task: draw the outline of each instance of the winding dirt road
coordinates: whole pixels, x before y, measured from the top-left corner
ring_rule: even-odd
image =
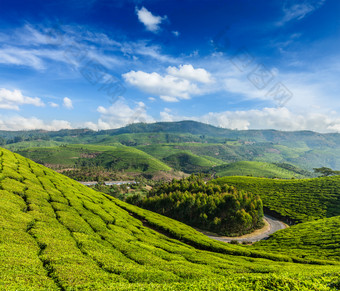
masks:
[[[222,236],[212,235],[206,232],[203,232],[204,234],[213,239],[220,241],[226,242],[235,241],[235,240],[239,242],[249,242],[253,243],[267,238],[272,234],[279,230],[286,228],[287,228],[287,225],[280,221],[268,215],[264,215],[264,219],[265,225],[264,227],[253,232],[249,234],[238,237],[228,237]]]

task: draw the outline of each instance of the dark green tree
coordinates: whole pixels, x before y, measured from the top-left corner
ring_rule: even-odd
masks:
[[[322,167],[320,168],[313,168],[314,172],[321,175],[321,176],[325,177],[327,176],[340,175],[340,171],[336,171],[331,169],[332,168]]]

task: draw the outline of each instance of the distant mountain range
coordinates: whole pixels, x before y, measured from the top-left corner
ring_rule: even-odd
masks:
[[[22,150],[33,147],[49,147],[70,144],[123,145],[136,148],[147,153],[172,167],[189,172],[204,170],[212,166],[242,161],[252,161],[274,163],[289,163],[310,171],[315,167],[325,166],[338,170],[340,169],[340,133],[329,133],[323,134],[311,131],[299,131],[257,130],[233,130],[221,128],[194,121],[181,121],[179,122],[161,122],[148,124],[144,123],[132,124],[122,128],[109,130],[95,131],[87,129],[80,129],[53,131],[36,130],[32,131],[0,131],[0,142],[2,146],[15,151]],[[186,161],[193,163],[187,170],[185,166]]]

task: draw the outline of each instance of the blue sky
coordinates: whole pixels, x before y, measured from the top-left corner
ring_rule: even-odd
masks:
[[[235,1],[219,0],[183,1],[147,0],[95,0],[23,1],[1,1],[0,18],[0,130],[38,129],[58,130],[64,128],[74,128],[87,127],[95,130],[115,128],[136,122],[174,121],[188,119],[195,120],[226,128],[246,129],[312,130],[322,132],[340,132],[340,16],[340,2],[336,0],[285,0],[261,1],[245,0]]]

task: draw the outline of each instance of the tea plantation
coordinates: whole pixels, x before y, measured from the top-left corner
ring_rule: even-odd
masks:
[[[185,225],[169,218],[144,210],[88,188],[66,177],[7,150],[0,150],[0,290],[7,290],[337,290],[340,284],[339,277],[340,265],[337,261],[310,259],[305,259],[292,255],[272,254],[265,251],[214,241]]]
[[[237,189],[251,192],[260,196],[267,211],[273,211],[289,220],[293,220],[297,222],[304,222],[327,217],[340,216],[340,176],[334,176],[332,177],[327,177],[308,179],[293,179],[289,180],[277,179],[246,177],[225,177],[214,180],[217,184],[222,185],[226,184],[235,186]]]
[[[166,164],[139,150],[118,144],[113,146],[87,145],[77,145],[72,145],[53,147],[43,147],[29,148],[18,151],[18,152],[26,157],[42,164],[49,165],[50,168],[56,169],[60,168],[87,167],[85,166],[92,167],[100,166],[107,169],[124,171],[129,172],[143,172],[152,173],[160,171],[170,171],[171,169]]]
[[[280,253],[291,254],[305,258],[314,258],[316,257],[324,259],[340,260],[340,216],[329,218],[299,224],[281,231],[279,231],[273,234],[270,239],[259,242],[255,245],[255,249],[272,251]]]

